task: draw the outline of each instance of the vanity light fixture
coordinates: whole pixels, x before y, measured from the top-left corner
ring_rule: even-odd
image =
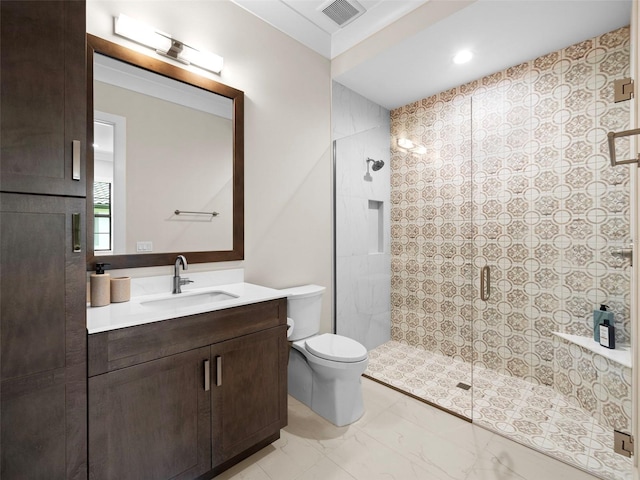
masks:
[[[115,18],[114,30],[115,34],[129,39],[152,49],[160,55],[170,58],[186,65],[193,65],[208,71],[219,74],[223,67],[223,57],[218,55],[195,48],[180,41],[174,38],[169,34],[165,33],[125,15],[121,14]]]
[[[426,154],[427,150],[425,146],[418,144],[414,143],[414,142],[407,138],[398,138],[397,143],[399,147],[412,153],[418,155],[422,155]]]

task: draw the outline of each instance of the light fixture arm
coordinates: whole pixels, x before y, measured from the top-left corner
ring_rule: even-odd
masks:
[[[115,18],[114,27],[114,32],[118,35],[134,41],[140,44],[151,48],[158,54],[187,65],[192,65],[214,73],[219,74],[223,67],[223,58],[218,55],[198,49],[174,38],[169,34],[160,31],[150,26],[144,24],[125,15],[121,14]]]
[[[166,51],[159,49],[155,49],[156,53],[160,55],[171,59],[179,62],[186,65],[190,65],[191,63],[180,56],[183,50],[185,45],[181,42],[172,38],[168,37],[171,41],[171,47]]]
[[[182,42],[172,39],[171,42],[171,47],[166,53],[166,55],[175,59],[178,59],[179,54],[183,51],[184,46]]]

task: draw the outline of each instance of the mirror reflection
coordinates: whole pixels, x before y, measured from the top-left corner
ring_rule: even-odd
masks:
[[[96,144],[94,165],[94,147],[88,151],[87,200],[87,271],[92,269],[107,256],[112,269],[171,265],[179,254],[188,255],[190,263],[230,261],[244,259],[244,93],[201,74],[146,55],[87,33],[88,99],[90,117],[87,145]],[[96,198],[103,197],[94,203],[94,169],[96,180]],[[127,83],[118,82],[110,77],[127,78]],[[176,211],[196,212],[176,215]],[[125,91],[124,99],[115,93]],[[94,241],[94,222],[98,240]],[[94,143],[94,119],[97,137]]]
[[[233,243],[233,100],[96,53],[94,57],[94,250],[96,255],[231,250]]]

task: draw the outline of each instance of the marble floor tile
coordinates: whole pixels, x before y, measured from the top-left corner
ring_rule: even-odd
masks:
[[[270,479],[287,480],[294,480],[298,478],[305,472],[323,459],[323,455],[307,441],[303,438],[299,437],[284,430],[281,430],[281,438],[272,444],[273,450],[267,455],[257,461],[258,466],[267,474]]]
[[[357,479],[378,480],[444,480],[450,478],[435,474],[425,468],[422,463],[414,461],[399,453],[363,431],[358,431],[356,435],[343,444],[340,449],[330,452],[328,457]],[[463,476],[458,480],[464,480]]]
[[[514,441],[480,426],[461,419],[367,378],[362,378],[364,401],[373,411],[347,427],[336,427],[293,398],[289,397],[289,425],[282,430],[280,439],[217,477],[216,480],[526,480],[596,480],[590,474],[526,446],[531,440],[523,435],[513,435]],[[626,471],[627,464],[620,464],[619,458],[591,454],[593,448],[599,449],[596,442],[601,442],[604,430],[593,429],[602,437],[581,438],[590,451],[589,455],[582,457],[584,467],[592,468],[600,477],[617,479],[622,477],[606,477],[603,469]],[[580,412],[570,411],[567,416],[576,421],[582,420]]]
[[[324,458],[300,476],[295,480],[356,480],[353,476],[348,473],[342,468],[328,458]]]
[[[458,480],[465,479],[468,475],[477,458],[477,453],[470,444],[468,450],[444,436],[433,434],[425,435],[425,430],[412,422],[390,411],[385,411],[363,427],[363,431],[402,456],[422,467],[429,474],[428,478],[440,478],[450,480]]]

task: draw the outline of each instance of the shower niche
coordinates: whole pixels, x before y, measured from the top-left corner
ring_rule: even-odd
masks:
[[[382,201],[370,200],[368,202],[368,236],[369,254],[377,254],[384,253],[384,204]]]

